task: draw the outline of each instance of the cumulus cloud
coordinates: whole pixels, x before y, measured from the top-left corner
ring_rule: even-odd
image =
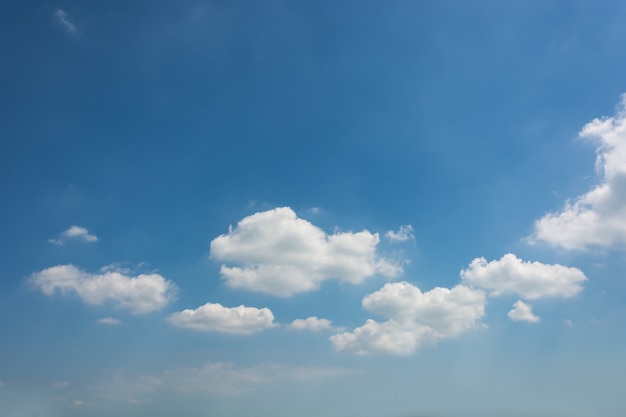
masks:
[[[581,270],[556,264],[552,265],[535,262],[525,262],[510,253],[505,255],[499,260],[487,262],[485,258],[475,258],[466,269],[460,271],[462,282],[468,285],[488,290],[491,296],[497,296],[505,294],[517,294],[526,299],[536,299],[544,297],[558,297],[567,298],[575,296],[583,290],[582,283],[588,279]]]
[[[67,30],[72,33],[77,31],[77,29],[75,25],[72,21],[69,20],[69,17],[67,12],[61,9],[57,9],[56,11],[55,9],[54,15],[57,19],[66,29]]]
[[[62,294],[75,293],[86,303],[94,305],[100,305],[106,302],[114,303],[118,308],[128,309],[134,314],[143,314],[152,312],[160,309],[173,300],[176,289],[175,284],[158,274],[143,274],[133,277],[117,272],[109,272],[94,274],[83,271],[73,265],[69,264],[52,267],[33,274],[30,279],[30,283],[47,295],[51,296],[58,292]]]
[[[601,119],[596,119],[584,126],[579,135],[583,138],[595,141],[598,145],[596,152],[596,170],[600,178],[599,184],[591,190],[572,201],[568,201],[560,212],[549,213],[536,221],[534,234],[528,238],[530,243],[540,241],[569,250],[583,250],[593,246],[626,248],[626,95],[622,95],[621,104],[615,116]]]
[[[457,336],[476,327],[478,322],[484,316],[485,292],[462,285],[458,285],[451,289],[438,287],[424,293],[418,288],[407,282],[387,283],[383,288],[365,297],[362,302],[363,307],[367,310],[390,319],[382,323],[371,319],[367,320],[365,324],[351,332],[344,332],[329,337],[336,350],[364,354],[377,352],[404,355],[410,354],[423,345],[434,344],[439,340]]]
[[[61,245],[65,244],[69,240],[80,241],[89,243],[99,241],[98,237],[89,233],[87,229],[82,227],[76,226],[72,226],[61,233],[57,239],[49,239],[48,241],[56,245]]]
[[[317,316],[312,316],[305,319],[297,319],[292,322],[288,327],[288,328],[296,330],[305,330],[314,331],[329,330],[333,329],[332,322],[331,320],[315,317]]]
[[[519,299],[513,306],[513,307],[507,314],[510,319],[516,321],[526,321],[532,323],[537,323],[540,321],[540,317],[534,315],[532,311],[532,306],[523,302]]]
[[[102,324],[109,325],[113,326],[121,324],[121,321],[118,319],[111,317],[105,317],[107,318],[102,318],[97,320],[97,323]]]
[[[235,228],[230,227],[229,232],[214,239],[211,243],[211,258],[225,262],[232,262],[240,266],[232,266],[222,265],[220,271],[222,277],[230,287],[268,293],[277,296],[288,297],[298,293],[318,289],[322,281],[334,278],[344,282],[357,284],[376,273],[394,278],[402,273],[402,267],[377,255],[376,249],[379,242],[379,235],[365,230],[356,233],[344,232],[328,234],[308,221],[297,217],[296,213],[288,206],[254,214],[241,220]]]
[[[413,231],[413,227],[410,225],[403,225],[405,226],[400,226],[399,231],[395,232],[391,230],[384,235],[388,238],[387,239],[393,242],[404,242],[414,238]]]
[[[266,308],[261,308],[249,307],[242,305],[233,308],[225,307],[217,303],[208,303],[195,309],[187,309],[170,315],[167,321],[176,326],[201,331],[214,331],[235,334],[250,334],[271,328],[277,326],[274,323],[274,316],[270,309]]]

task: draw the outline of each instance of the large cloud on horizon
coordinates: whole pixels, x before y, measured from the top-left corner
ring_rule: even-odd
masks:
[[[119,308],[130,310],[134,314],[144,314],[159,310],[173,300],[177,288],[173,282],[167,280],[159,274],[143,274],[133,277],[114,271],[97,274],[92,274],[81,270],[73,265],[69,264],[52,267],[33,274],[30,278],[30,283],[41,290],[44,294],[51,296],[58,292],[62,294],[75,293],[86,303],[96,305],[112,302]]]
[[[377,274],[393,277],[401,275],[402,267],[378,256],[376,249],[380,240],[378,234],[365,230],[356,233],[344,232],[329,234],[306,220],[299,218],[290,207],[281,207],[251,215],[239,221],[235,228],[230,227],[229,232],[216,238],[211,242],[210,257],[216,260],[237,264],[237,266],[222,265],[220,270],[222,277],[230,287],[262,292],[282,297],[288,297],[297,293],[316,290],[324,280],[337,279],[343,282],[358,284],[368,277]]]
[[[274,316],[270,309],[266,308],[258,308],[241,305],[237,307],[225,307],[218,303],[208,303],[195,309],[188,309],[171,314],[168,319],[170,323],[178,327],[187,328],[199,331],[212,331],[235,334],[251,334],[277,326],[274,322]]]
[[[486,298],[483,291],[459,285],[451,289],[438,287],[426,292],[407,282],[389,283],[379,290],[366,296],[362,301],[363,308],[373,313],[386,317],[388,321],[380,322],[370,319],[363,325],[350,332],[344,332],[329,337],[336,350],[360,354],[379,353],[387,353],[399,355],[409,355],[423,345],[435,344],[439,340],[454,337],[477,327],[479,321],[484,315]]]
[[[621,96],[621,103],[615,116],[606,118],[596,119],[584,126],[579,135],[583,138],[591,139],[598,143],[596,165],[596,170],[601,179],[596,187],[572,201],[568,201],[560,212],[549,213],[536,221],[534,234],[528,238],[530,243],[540,241],[569,250],[582,250],[593,246],[626,248],[626,94]]]
[[[575,296],[583,290],[582,283],[588,279],[580,269],[555,264],[551,265],[538,262],[525,262],[510,253],[504,255],[501,259],[489,262],[484,258],[476,258],[472,261],[467,269],[461,270],[460,275],[464,284],[490,291],[489,296],[497,296],[507,294],[517,294],[526,299],[536,299],[544,297],[554,297],[569,298]]]

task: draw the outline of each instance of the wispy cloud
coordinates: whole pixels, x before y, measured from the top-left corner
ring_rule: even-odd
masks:
[[[107,317],[99,319],[96,322],[100,324],[103,324],[113,326],[121,324],[121,321],[118,319],[111,317]]]
[[[404,242],[414,238],[413,231],[413,227],[410,225],[404,225],[399,227],[399,231],[395,232],[391,230],[385,234],[386,238],[392,242]]]
[[[54,13],[54,15],[57,19],[69,32],[73,33],[77,31],[77,29],[75,25],[72,21],[69,20],[68,14],[65,10],[58,8]]]
[[[100,239],[96,235],[90,234],[87,229],[79,226],[72,226],[60,234],[58,238],[54,239],[49,239],[48,241],[53,244],[57,245],[61,245],[65,244],[68,240],[72,240],[85,242],[90,243],[96,242]]]

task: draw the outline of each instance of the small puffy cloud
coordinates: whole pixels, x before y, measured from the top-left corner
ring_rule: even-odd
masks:
[[[242,305],[233,308],[225,307],[217,303],[208,303],[195,309],[188,309],[171,314],[168,319],[170,323],[176,326],[201,331],[214,331],[235,334],[250,334],[262,331],[277,326],[274,323],[274,316],[270,309],[266,308],[261,308],[249,307]]]
[[[348,232],[328,234],[308,221],[297,217],[296,213],[288,206],[254,214],[241,220],[235,228],[230,227],[229,232],[214,239],[211,243],[211,259],[238,264],[239,266],[222,265],[220,271],[222,277],[230,287],[268,293],[277,296],[288,297],[298,293],[318,289],[321,282],[333,278],[344,282],[356,284],[377,273],[382,275],[395,277],[402,273],[402,267],[378,256],[376,250],[379,240],[379,235],[365,230],[355,233]]]
[[[532,306],[523,302],[519,299],[513,306],[513,307],[507,314],[510,319],[516,321],[526,321],[532,323],[537,323],[540,321],[540,317],[534,315],[532,311]]]
[[[413,227],[410,225],[403,225],[405,226],[400,226],[399,231],[395,232],[391,230],[385,234],[386,238],[392,242],[404,242],[414,238],[413,231]]]
[[[316,316],[312,316],[305,319],[297,319],[292,322],[288,327],[289,329],[300,330],[318,331],[325,330],[329,330],[333,329],[332,322],[331,320],[317,318]]]
[[[423,345],[434,344],[439,340],[457,336],[476,327],[478,322],[484,316],[485,295],[482,291],[462,285],[458,285],[451,289],[438,287],[424,293],[418,288],[407,282],[387,283],[383,288],[365,297],[362,302],[363,307],[367,310],[390,319],[382,323],[371,319],[367,320],[365,324],[351,332],[340,333],[329,337],[336,350],[364,354],[377,352],[404,355],[410,354]]]
[[[121,321],[118,319],[111,317],[105,317],[107,318],[102,318],[97,320],[96,322],[100,324],[110,325],[111,326],[115,326],[121,324]]]
[[[75,24],[71,21],[69,19],[68,13],[62,9],[57,9],[53,14],[58,21],[65,27],[65,29],[72,33],[77,31]]]
[[[106,302],[112,302],[119,308],[128,309],[134,314],[144,314],[159,310],[172,300],[177,289],[175,284],[158,274],[143,274],[133,277],[117,272],[109,272],[93,274],[81,270],[70,264],[52,267],[33,274],[30,279],[30,283],[47,295],[52,296],[58,292],[62,294],[75,293],[86,303],[94,305],[100,305]]]
[[[87,229],[82,227],[76,226],[72,226],[61,233],[57,239],[49,239],[48,241],[56,245],[62,245],[69,240],[87,242],[89,243],[99,241],[98,237],[89,233]]]
[[[490,296],[498,296],[504,294],[517,294],[526,299],[536,299],[544,297],[558,297],[567,298],[575,296],[583,290],[582,283],[588,279],[581,270],[556,264],[552,265],[535,262],[525,262],[510,253],[505,255],[499,260],[487,262],[485,258],[475,258],[470,264],[468,268],[460,272],[463,283],[490,291]]]
[[[540,241],[569,250],[583,250],[593,246],[604,247],[626,248],[626,95],[622,95],[621,104],[615,116],[601,119],[596,119],[584,126],[580,133],[580,137],[593,140],[598,144],[596,151],[596,170],[600,178],[599,184],[588,192],[565,204],[561,211],[547,214],[536,221],[534,234],[528,238],[529,243]]]

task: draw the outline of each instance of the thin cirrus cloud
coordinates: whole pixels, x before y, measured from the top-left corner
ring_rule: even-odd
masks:
[[[174,313],[169,316],[168,321],[175,326],[200,331],[210,331],[235,334],[251,334],[275,327],[274,316],[270,309],[266,308],[258,308],[241,305],[237,307],[225,307],[218,303],[208,303],[195,309],[188,309]]]
[[[326,330],[333,330],[334,328],[331,320],[315,317],[317,316],[312,316],[305,319],[296,319],[286,327],[289,329],[297,330],[310,331],[316,332]]]
[[[405,225],[401,226],[397,232],[392,230],[388,231],[385,236],[389,241],[394,242],[404,242],[409,240],[414,239],[413,228],[411,225]]]
[[[57,245],[61,245],[65,244],[68,240],[83,242],[91,243],[96,242],[99,240],[97,236],[89,233],[89,231],[85,228],[77,226],[72,226],[64,231],[55,239],[49,239],[48,241],[53,244]]]
[[[513,308],[509,311],[507,315],[511,320],[518,321],[524,321],[532,323],[538,323],[541,318],[533,314],[531,305],[525,303],[519,300],[513,305]]]
[[[118,319],[111,317],[106,317],[104,318],[98,319],[96,322],[100,324],[115,326],[121,324],[121,321]]]
[[[546,297],[570,298],[580,293],[583,289],[582,285],[587,279],[584,273],[579,269],[555,264],[545,264],[538,262],[525,262],[509,252],[500,259],[489,262],[484,258],[476,258],[472,261],[467,269],[461,270],[460,275],[464,284],[489,291],[489,296],[498,296],[506,294],[516,294],[526,299],[536,299]]]
[[[364,230],[360,232],[341,232],[329,234],[306,220],[299,218],[290,207],[281,207],[251,215],[241,220],[235,228],[230,227],[229,232],[216,238],[211,242],[210,257],[218,261],[234,263],[240,266],[222,265],[220,271],[222,277],[230,287],[262,292],[281,297],[289,297],[295,294],[318,289],[322,282],[329,279],[336,279],[342,282],[357,284],[376,274],[392,277],[399,276],[403,271],[401,266],[378,255],[377,246],[380,240],[378,234]]]
[[[568,201],[560,212],[549,213],[536,221],[534,233],[527,239],[531,244],[540,241],[569,250],[583,250],[594,246],[609,248],[614,247],[626,249],[626,94],[623,94],[616,114],[612,117],[595,119],[583,127],[578,136],[595,141],[598,145],[596,152],[596,170],[600,178],[600,183],[591,190],[572,201]]]
[[[33,274],[30,278],[29,282],[48,296],[52,296],[58,292],[62,294],[74,293],[87,304],[100,305],[109,302],[114,304],[118,308],[130,310],[134,314],[144,314],[159,310],[173,300],[177,288],[173,282],[167,280],[159,274],[141,274],[134,277],[111,271],[98,274],[94,274],[83,271],[73,265],[69,264],[52,267]]]
[[[77,29],[75,25],[72,21],[70,21],[68,13],[65,10],[61,9],[57,9],[53,14],[58,21],[64,26],[67,31],[72,33],[77,31]]]
[[[362,302],[363,307],[370,312],[386,317],[388,320],[381,323],[372,319],[367,320],[364,325],[349,332],[338,333],[329,338],[336,350],[350,352],[358,354],[385,353],[400,355],[409,355],[422,346],[435,344],[438,340],[455,337],[478,326],[479,321],[484,315],[486,299],[484,292],[462,285],[458,285],[451,289],[438,287],[426,292],[407,282],[387,283],[383,288],[365,297]]]

